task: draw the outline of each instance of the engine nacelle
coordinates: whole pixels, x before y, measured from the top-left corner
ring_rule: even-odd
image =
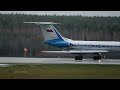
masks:
[[[69,47],[70,46],[68,42],[64,41],[60,41],[53,44],[55,45],[55,46],[63,48],[65,47]]]

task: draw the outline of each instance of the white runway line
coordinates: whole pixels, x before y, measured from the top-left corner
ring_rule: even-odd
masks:
[[[10,66],[10,64],[0,64],[0,67],[5,67]]]

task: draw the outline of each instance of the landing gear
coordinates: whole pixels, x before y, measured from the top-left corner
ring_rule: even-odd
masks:
[[[83,58],[83,56],[75,56],[75,60],[82,60]]]
[[[101,58],[101,56],[94,56],[93,59],[96,60],[100,60]]]
[[[94,53],[96,54],[93,58],[93,60],[99,60],[106,57],[100,53]],[[82,60],[84,55],[86,54],[80,54],[79,56],[75,56],[75,60]]]
[[[98,53],[97,55],[92,58],[95,60],[100,60],[102,57],[101,53]],[[104,55],[103,59],[105,57]]]

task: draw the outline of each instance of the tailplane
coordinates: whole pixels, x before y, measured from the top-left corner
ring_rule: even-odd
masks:
[[[60,24],[60,23],[46,22],[23,22],[26,23],[33,23],[39,25],[41,26],[39,27],[41,27],[44,39],[44,41],[53,40],[57,40],[55,39],[60,40],[64,40],[63,36],[60,34],[54,26],[54,24]]]
[[[63,37],[57,30],[54,26],[54,24],[60,24],[60,23],[46,22],[23,22],[26,23],[31,23],[36,24],[41,26],[39,27],[41,27],[44,39],[44,43],[48,44],[49,45],[55,46],[61,48],[69,47],[69,45],[70,45],[68,41],[67,42],[68,39]]]

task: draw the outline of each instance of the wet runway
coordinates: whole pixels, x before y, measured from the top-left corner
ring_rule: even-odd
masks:
[[[80,60],[75,61],[74,58],[29,58],[15,57],[0,57],[0,67],[2,64],[2,66],[9,64],[115,64],[119,65],[120,63],[120,59],[102,59],[98,61],[96,61],[92,59],[83,59],[82,61]]]

